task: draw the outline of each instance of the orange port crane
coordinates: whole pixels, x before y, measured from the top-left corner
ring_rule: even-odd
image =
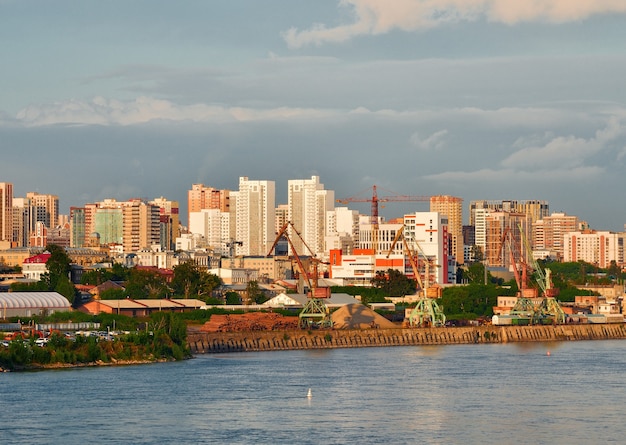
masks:
[[[372,248],[375,255],[378,247],[379,208],[379,203],[390,202],[430,202],[430,196],[398,195],[378,196],[377,191],[377,185],[372,185],[372,196],[367,198],[359,197],[352,197],[337,199],[336,201],[343,204],[353,203],[370,202],[371,204],[372,245]]]
[[[318,264],[328,264],[317,258],[314,253],[304,240],[301,235],[292,222],[288,221],[283,226],[278,233],[276,238],[267,255],[270,256],[279,240],[284,236],[287,240],[293,254],[293,258],[297,263],[300,275],[308,285],[309,289],[309,293],[307,301],[299,315],[300,322],[299,324],[301,328],[321,327],[332,327],[332,323],[329,310],[323,300],[330,298],[330,287],[318,287]],[[288,232],[289,227],[295,233],[311,255],[308,261],[313,270],[311,272],[297,252],[293,242]]]

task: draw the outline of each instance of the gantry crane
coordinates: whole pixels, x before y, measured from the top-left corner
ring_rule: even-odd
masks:
[[[409,316],[409,324],[412,326],[418,326],[422,327],[429,326],[444,326],[446,319],[443,308],[439,306],[435,299],[429,298],[427,293],[428,285],[422,282],[418,265],[419,257],[410,246],[404,234],[404,229],[404,225],[398,230],[386,258],[388,258],[401,237],[405,254],[409,259],[417,285],[417,291],[420,295],[416,305]],[[417,241],[412,240],[421,252],[424,257],[425,265],[425,277],[426,283],[430,282],[428,276],[430,259],[427,258]]]
[[[321,289],[318,285],[318,265],[325,262],[317,258],[291,221],[285,223],[278,233],[276,238],[267,255],[270,256],[280,239],[285,236],[291,249],[293,256],[299,270],[299,278],[304,279],[309,288],[309,292],[307,302],[299,315],[301,328],[324,327],[332,327],[332,322],[330,318],[330,313],[324,301],[326,299],[330,297],[330,288],[325,287]],[[305,266],[294,245],[288,232],[289,227],[295,233],[312,256],[308,259],[311,270]]]

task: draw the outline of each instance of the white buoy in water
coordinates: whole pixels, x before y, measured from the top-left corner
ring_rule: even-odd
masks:
[[[311,398],[312,397],[312,393],[311,388],[309,388],[307,394],[307,398]]]

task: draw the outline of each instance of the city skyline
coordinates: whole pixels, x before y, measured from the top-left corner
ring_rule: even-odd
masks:
[[[444,199],[461,200],[462,218],[462,225],[471,225],[471,216],[472,210],[475,205],[483,206],[490,202],[497,203],[539,203],[543,206],[547,206],[549,211],[547,216],[562,213],[568,216],[576,216],[581,222],[588,223],[587,219],[582,215],[576,215],[565,212],[552,210],[551,205],[547,200],[537,199],[517,199],[489,200],[479,199],[472,201],[465,201],[463,197],[439,194],[428,196],[418,196],[425,201],[393,202],[396,193],[387,195],[385,190],[378,190],[378,197],[383,199],[379,203],[379,214],[382,223],[405,217],[407,213],[422,212],[428,212],[432,205],[432,198]],[[76,203],[66,207],[79,208],[98,203],[105,203],[121,204],[131,201],[139,201],[152,204],[156,201],[170,201],[178,203],[180,215],[188,215],[189,197],[186,193],[182,200],[178,201],[167,196],[149,196],[139,197],[135,196],[123,199],[109,196],[99,201]],[[340,198],[334,200],[334,208],[344,208],[357,211],[361,216],[371,217],[371,206],[372,188],[361,191],[355,202],[349,202]],[[619,230],[613,230],[603,227],[588,227],[593,230],[621,232],[626,232],[626,224]],[[187,193],[199,187],[205,187],[212,190],[211,185],[205,184],[189,184]],[[288,182],[306,182],[312,179],[323,180],[323,178],[314,177],[312,178],[290,178]],[[253,182],[276,182],[269,179],[264,179],[241,177],[237,180],[249,180]],[[280,207],[287,207],[288,199],[280,203],[276,198],[274,208],[277,212]],[[13,201],[23,198],[27,195],[31,196],[41,193],[28,191],[23,197],[13,193]],[[218,192],[238,193],[238,188],[230,190],[222,189],[214,189]],[[66,208],[60,205],[63,197],[51,193],[43,196],[55,196],[59,201],[59,208]],[[188,219],[178,218],[179,222],[185,227],[189,227]],[[274,196],[278,196],[281,186],[275,184]],[[389,211],[389,207],[400,209],[404,206],[408,211]],[[58,216],[64,216],[69,217],[71,212],[59,212]],[[324,188],[323,191],[336,195],[336,191]],[[11,189],[15,190],[16,184],[4,182],[11,185]],[[283,188],[288,189],[290,184],[285,184]],[[401,198],[410,196],[397,195]],[[391,198],[388,203],[386,198]]]
[[[33,191],[60,196],[63,215],[72,207],[105,199],[153,198],[163,196],[179,202],[185,216],[187,190],[195,183],[236,191],[239,177],[277,182],[276,204],[287,202],[287,180],[317,177],[339,198],[366,194],[373,185],[403,195],[450,195],[462,198],[465,223],[470,200],[546,200],[552,211],[576,215],[597,230],[623,231],[626,215],[622,193],[626,153],[626,91],[621,87],[626,65],[626,4],[607,0],[560,0],[530,3],[523,0],[481,0],[470,3],[461,0],[382,2],[367,0],[188,2],[177,4],[160,0],[93,2],[30,2],[0,0],[0,47],[4,56],[0,78],[7,87],[0,108],[0,180],[14,184],[14,197]],[[421,204],[394,204],[380,213],[388,218],[427,207]],[[368,206],[349,205],[366,215]]]

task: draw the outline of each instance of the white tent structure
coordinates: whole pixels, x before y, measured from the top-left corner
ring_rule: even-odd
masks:
[[[308,296],[303,294],[294,294],[280,293],[280,294],[272,298],[263,304],[263,306],[275,308],[302,308],[308,302]],[[329,308],[335,308],[350,304],[355,304],[360,302],[353,297],[344,293],[333,293],[328,299],[324,299],[325,305]]]
[[[4,319],[12,317],[29,317],[37,315],[48,315],[55,312],[66,312],[71,310],[71,306],[68,300],[62,295],[56,292],[10,292],[8,293],[0,293],[0,317]]]

